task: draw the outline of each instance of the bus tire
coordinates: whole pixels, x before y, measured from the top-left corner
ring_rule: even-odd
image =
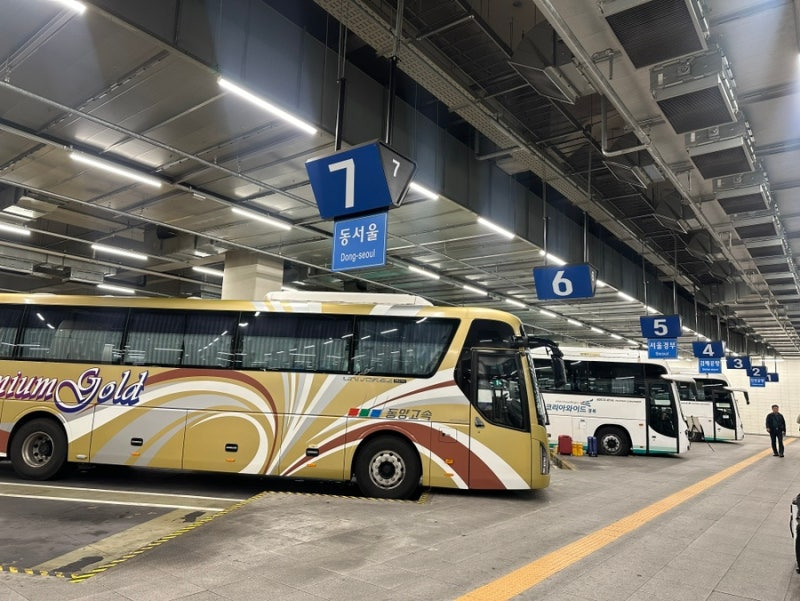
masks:
[[[35,480],[46,480],[54,477],[66,466],[67,452],[67,438],[62,426],[53,419],[37,418],[21,425],[14,434],[9,447],[9,456],[14,471],[23,478]]]
[[[630,451],[630,443],[627,434],[622,428],[614,427],[607,427],[599,429],[596,435],[598,440],[598,450],[600,454],[615,456],[626,456]]]
[[[412,445],[399,437],[383,435],[367,441],[358,453],[355,466],[356,481],[363,494],[369,497],[393,499],[406,499],[418,488],[421,474],[421,467],[418,454]]]

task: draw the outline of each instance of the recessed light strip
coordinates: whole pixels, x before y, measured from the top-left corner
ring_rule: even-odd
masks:
[[[236,214],[248,218],[252,220],[257,221],[288,231],[292,229],[292,225],[286,222],[270,217],[235,207],[230,210]]]
[[[96,168],[111,173],[122,176],[127,178],[152,187],[160,188],[162,184],[161,180],[139,172],[88,156],[84,154],[76,152],[70,152],[70,158],[76,161]]]
[[[495,224],[488,220],[482,217],[477,218],[478,223],[492,230],[509,239],[515,238],[515,234],[512,232]]]
[[[78,14],[82,14],[86,11],[86,6],[82,3],[75,0],[51,0],[68,8],[78,13]]]
[[[0,231],[21,235],[27,236],[31,236],[31,231],[26,228],[4,223],[0,223]]]
[[[440,279],[440,275],[430,271],[411,265],[409,265],[408,268],[409,270],[429,278],[437,280]]]
[[[99,252],[121,256],[133,259],[145,261],[148,260],[148,256],[144,254],[135,252],[125,249],[118,248],[101,244],[92,244],[91,248],[97,252]]]
[[[409,186],[410,190],[432,200],[436,200],[440,197],[438,194],[412,181]]]
[[[97,288],[110,291],[115,292],[126,294],[135,294],[136,290],[131,288],[109,284],[98,284]]]
[[[222,77],[219,77],[218,82],[221,87],[248,101],[262,109],[307,133],[312,135],[316,134],[318,130],[313,126],[292,115],[286,111],[276,106]]]
[[[207,275],[218,277],[223,277],[224,275],[223,271],[218,270],[210,268],[199,266],[192,266],[193,271]]]

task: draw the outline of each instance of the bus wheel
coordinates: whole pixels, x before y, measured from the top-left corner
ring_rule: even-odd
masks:
[[[417,453],[410,444],[396,437],[390,436],[381,436],[367,442],[359,452],[355,467],[356,480],[360,489],[365,496],[381,498],[401,499],[409,497],[419,485],[421,469]]]
[[[22,425],[14,435],[9,448],[9,455],[13,468],[18,475],[27,479],[42,480],[53,478],[66,464],[67,452],[67,441],[65,432],[60,425],[53,420],[40,418],[32,420]]]
[[[627,435],[621,428],[613,427],[600,429],[597,434],[598,442],[598,449],[601,454],[615,456],[624,456],[628,454],[630,450],[630,446]]]

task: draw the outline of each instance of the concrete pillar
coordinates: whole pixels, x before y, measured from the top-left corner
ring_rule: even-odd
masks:
[[[262,300],[267,292],[282,290],[284,264],[282,260],[274,259],[261,255],[237,250],[227,252],[225,256],[224,273],[222,287],[221,298],[228,300]]]

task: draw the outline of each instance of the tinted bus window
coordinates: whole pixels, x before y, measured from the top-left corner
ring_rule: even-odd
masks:
[[[603,394],[611,396],[629,396],[644,397],[646,393],[646,380],[660,379],[661,374],[667,372],[658,365],[595,361],[565,360],[566,374],[566,384],[562,387],[554,387],[552,369],[549,360],[535,359],[536,374],[542,390],[555,390],[593,394]]]
[[[10,358],[14,351],[17,332],[22,318],[23,310],[23,306],[4,306],[2,311],[0,311],[0,358]]]
[[[368,317],[360,317],[356,319],[357,325],[354,344],[353,373],[423,377],[431,376],[440,364],[455,332],[458,322],[454,320],[432,318]]]
[[[237,316],[233,313],[154,311],[132,311],[124,352],[124,360],[125,364],[143,365],[222,367],[230,367],[234,359],[231,348],[233,335],[237,322]]]
[[[346,373],[353,339],[353,319],[349,316],[331,316],[292,314],[264,314],[243,316],[238,325],[242,338],[241,364],[244,369],[302,371],[316,371],[332,373]]]
[[[127,314],[126,310],[118,310],[89,307],[77,307],[71,308],[40,306],[30,308],[23,333],[20,357],[28,359],[39,359],[55,361],[110,362],[120,355],[120,345]]]

